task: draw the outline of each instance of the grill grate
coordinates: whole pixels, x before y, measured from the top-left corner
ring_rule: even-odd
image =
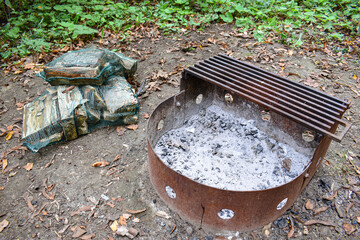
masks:
[[[270,110],[274,111],[295,121],[309,128],[317,131],[339,142],[350,128],[351,124],[341,119],[342,115],[350,106],[350,102],[342,100],[301,84],[282,77],[225,55],[218,55],[184,70],[185,75],[191,75],[216,85],[233,92]],[[340,133],[335,134],[336,128],[339,124],[345,127]]]

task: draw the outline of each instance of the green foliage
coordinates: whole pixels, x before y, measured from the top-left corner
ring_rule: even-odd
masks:
[[[338,41],[344,40],[350,35],[360,35],[360,0],[228,0],[181,0],[143,1],[63,0],[36,0],[28,1],[0,0],[0,14],[6,16],[7,20],[0,29],[0,55],[4,60],[12,56],[23,57],[33,51],[47,51],[63,43],[75,42],[79,40],[90,39],[101,34],[105,28],[120,35],[120,40],[125,39],[133,28],[140,25],[157,25],[166,34],[193,29],[202,30],[207,24],[215,22],[226,23],[234,23],[239,30],[250,32],[259,41],[265,41],[270,33],[276,34],[280,42],[299,48],[310,36],[314,39],[319,38]]]

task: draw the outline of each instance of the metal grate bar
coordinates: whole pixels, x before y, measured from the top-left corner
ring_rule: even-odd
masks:
[[[333,105],[327,104],[324,105],[324,102],[320,101],[319,98],[315,98],[304,93],[300,92],[293,88],[277,82],[272,79],[274,77],[267,77],[260,73],[259,74],[255,74],[250,71],[246,69],[241,68],[229,63],[226,60],[211,58],[209,60],[205,60],[206,63],[210,63],[223,68],[227,68],[228,71],[238,75],[240,77],[248,78],[259,83],[260,84],[265,86],[270,89],[273,89],[276,93],[281,94],[284,96],[288,96],[288,98],[295,100],[303,106],[305,105],[332,115],[339,117],[344,108],[338,107]]]
[[[292,108],[296,108],[300,112],[307,114],[318,120],[326,122],[332,125],[338,120],[339,113],[332,111],[333,114],[330,114],[326,111],[321,111],[321,108],[325,108],[322,106],[317,106],[313,107],[313,104],[309,103],[305,103],[305,100],[284,93],[278,89],[266,83],[260,81],[252,77],[248,77],[246,78],[242,75],[236,74],[237,72],[231,69],[212,62],[206,60],[205,62],[200,63],[200,66],[204,66],[210,68],[223,75],[224,76],[219,76],[219,74],[214,74],[218,76],[225,78],[230,81],[236,81],[240,84],[244,84],[244,87],[250,86],[254,86],[255,90],[258,88],[266,92],[268,97],[284,104]]]
[[[339,142],[351,126],[349,123],[341,119],[342,114],[350,107],[350,102],[342,100],[301,84],[292,81],[251,65],[232,58],[225,55],[219,55],[199,63],[194,66],[184,70],[184,76],[191,75],[233,92],[270,110],[272,110],[310,128],[326,135]],[[346,127],[338,136],[334,134],[335,130],[333,127],[337,123]]]
[[[259,76],[271,79],[271,80],[281,84],[282,85],[287,86],[297,91],[296,94],[304,94],[308,98],[314,100],[319,99],[327,107],[333,108],[334,105],[339,107],[345,111],[349,106],[351,102],[346,102],[335,97],[328,95],[313,88],[295,82],[277,75],[262,69],[243,62],[225,55],[220,55],[214,57],[217,59],[221,59],[233,65],[258,75]]]
[[[241,95],[263,106],[275,111],[287,113],[285,114],[292,118],[307,119],[303,122],[314,124],[313,125],[323,129],[330,130],[331,126],[330,124],[326,124],[318,120],[312,118],[289,107],[283,105],[275,100],[266,97],[267,93],[256,89],[252,87],[248,89],[229,81],[223,79],[215,75],[213,71],[209,69],[201,69],[197,66],[196,68],[190,66],[191,73],[195,75],[200,76],[201,75],[203,79],[207,79],[207,81],[211,81],[215,84],[224,87]]]

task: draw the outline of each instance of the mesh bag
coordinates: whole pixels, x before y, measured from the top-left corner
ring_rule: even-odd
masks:
[[[106,49],[89,48],[80,50],[68,52],[44,66],[44,70],[37,75],[54,86],[57,85],[102,85],[107,78],[115,74],[120,74],[127,78],[135,74],[137,67],[137,62],[131,58],[127,57],[120,53],[112,52]]]

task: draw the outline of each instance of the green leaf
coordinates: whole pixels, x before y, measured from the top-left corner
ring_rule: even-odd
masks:
[[[335,33],[330,34],[329,37],[337,40],[343,40],[343,37],[344,35],[340,33],[335,32]]]
[[[13,39],[17,39],[20,35],[19,36],[20,28],[18,27],[13,27],[11,28],[5,33],[7,37]]]
[[[302,38],[303,33],[300,33],[298,40],[292,45],[295,47],[299,47],[304,43],[301,38]]]
[[[220,17],[224,22],[229,23],[233,22],[233,17],[231,13],[230,12],[226,12],[225,14],[220,15]]]
[[[69,5],[56,5],[55,7],[54,5],[54,10],[61,11],[65,11],[63,12],[67,11],[67,6]]]
[[[253,35],[253,36],[257,41],[262,42],[264,41],[265,35],[263,31],[259,30],[254,30]]]
[[[89,27],[82,25],[76,25],[75,24],[74,29],[72,36],[73,39],[77,38],[80,35],[91,35],[97,33],[98,31]]]
[[[10,1],[9,0],[5,0],[5,5],[13,10],[14,10],[14,9]]]

